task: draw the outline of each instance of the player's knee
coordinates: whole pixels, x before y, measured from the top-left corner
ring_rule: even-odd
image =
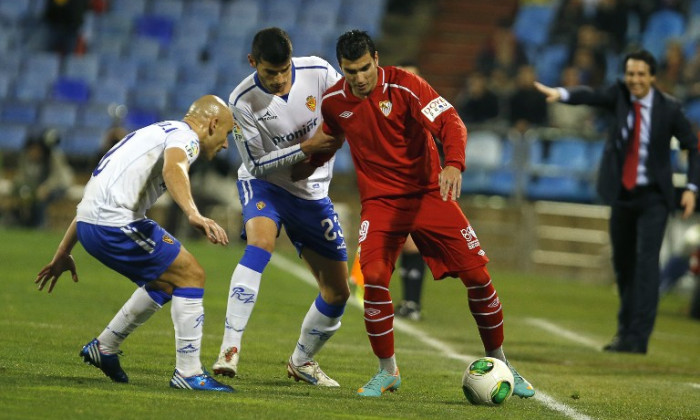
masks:
[[[330,304],[337,305],[345,304],[349,298],[350,294],[350,290],[346,280],[341,283],[335,283],[326,287],[324,287],[321,291],[324,300]]]
[[[365,284],[388,287],[392,271],[391,265],[386,260],[375,260],[377,261],[372,261],[362,266],[362,272]]]
[[[484,285],[488,283],[491,279],[490,275],[487,270],[486,265],[465,271],[459,273],[459,277],[465,286],[469,287],[473,286]]]
[[[275,246],[275,237],[269,238],[270,237],[259,235],[261,236],[252,237],[248,236],[247,243],[248,246],[254,246],[262,249],[270,253],[274,252]]]

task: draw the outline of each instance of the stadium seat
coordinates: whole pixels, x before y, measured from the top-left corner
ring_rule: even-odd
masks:
[[[44,101],[48,96],[48,85],[53,78],[45,78],[36,73],[24,73],[19,75],[15,82],[14,93],[15,98],[25,101]]]
[[[345,27],[360,28],[367,31],[371,36],[377,38],[381,33],[381,26],[384,16],[386,8],[386,0],[343,0],[341,4],[339,15],[339,23]]]
[[[33,53],[27,55],[23,67],[23,73],[27,74],[28,73],[39,75],[45,80],[53,80],[59,75],[60,69],[60,57],[58,54],[50,53]]]
[[[685,104],[685,109],[686,115],[690,121],[696,124],[696,125],[700,125],[700,99],[697,99]]]
[[[322,56],[327,49],[327,38],[323,31],[316,31],[316,28],[312,27],[311,28],[300,26],[298,26],[288,31],[293,44],[294,52],[294,56]]]
[[[224,2],[213,0],[199,0],[186,3],[184,12],[185,16],[197,18],[210,23],[211,26],[217,25],[220,19],[222,11],[222,3]],[[205,29],[204,27],[199,30]]]
[[[127,104],[129,86],[121,80],[117,78],[108,78],[92,86],[91,97],[90,102],[94,104],[109,104],[113,103],[120,104]]]
[[[0,73],[4,73],[13,76],[19,73],[23,59],[23,56],[21,52],[13,51],[8,51],[2,54],[2,60],[0,60]]]
[[[228,2],[224,9],[221,21],[226,25],[220,25],[219,28],[234,29],[234,28],[242,33],[247,33],[257,28],[258,23],[261,19],[261,15],[259,2],[254,0],[240,0],[233,2]]]
[[[465,194],[482,194],[490,192],[490,179],[489,172],[483,169],[477,168],[468,168],[462,173],[462,179],[461,192]]]
[[[545,85],[554,86],[559,86],[560,76],[568,58],[569,52],[569,47],[564,44],[546,45],[537,56],[537,60],[535,61],[535,65],[539,81]]]
[[[137,87],[132,88],[129,94],[129,99],[128,104],[142,110],[151,111],[155,112],[165,110],[168,103],[168,88],[157,84],[142,84]]]
[[[79,110],[77,125],[83,127],[98,128],[105,130],[114,124],[114,118],[110,113],[110,106],[105,104],[88,104],[81,107]]]
[[[124,51],[125,39],[116,37],[104,36],[98,34],[90,44],[90,51],[99,56],[100,60],[101,61],[107,57],[114,57],[116,58],[121,57]]]
[[[68,157],[75,158],[94,158],[96,159],[101,150],[101,145],[103,134],[108,127],[103,128],[85,127],[68,129],[64,134],[62,140],[59,144],[60,147]]]
[[[179,0],[155,0],[151,2],[149,10],[151,14],[162,16],[166,16],[170,18],[174,21],[179,21],[183,16],[184,2]]]
[[[179,87],[171,92],[171,99],[168,104],[171,109],[177,110],[183,114],[187,111],[192,102],[198,98],[212,91],[213,85],[208,81],[204,81],[199,83],[195,82],[180,85]]]
[[[34,103],[20,102],[3,102],[2,109],[0,116],[0,122],[23,124],[30,126],[36,124],[38,115],[37,107]]]
[[[340,11],[342,0],[325,0],[321,5],[313,0],[303,0],[301,7],[302,12],[298,17],[298,27],[313,29],[318,35],[324,37],[333,36],[337,37],[339,33],[336,28],[337,21],[340,15]],[[293,39],[294,43],[299,40]]]
[[[128,39],[131,34],[133,26],[133,16],[126,15],[116,12],[110,12],[100,16],[95,19],[95,31],[101,38]]]
[[[651,14],[648,19],[642,38],[642,46],[649,51],[659,60],[663,58],[668,40],[675,38],[679,39],[683,36],[685,29],[685,19],[681,13],[671,10],[660,10]]]
[[[138,62],[155,61],[159,59],[161,48],[160,42],[152,38],[141,36],[134,36],[126,46],[124,54],[126,58],[138,61]]]
[[[494,170],[489,174],[489,178],[485,193],[506,196],[510,196],[515,193],[516,185],[516,177],[514,171],[507,169]]]
[[[138,80],[138,84],[148,83],[166,87],[173,87],[177,84],[178,76],[178,62],[169,60],[163,59],[157,61],[149,62],[145,62],[140,65],[139,71],[140,77]]]
[[[552,5],[543,5],[531,4],[521,6],[516,16],[512,29],[517,39],[527,47],[540,47],[544,45],[548,38],[550,26],[555,14],[555,7]]]
[[[126,16],[135,17],[144,14],[146,9],[146,0],[110,0],[109,3],[110,13],[117,13]]]
[[[30,14],[30,0],[4,0],[0,2],[0,23],[5,23],[10,24],[19,22]]]
[[[39,116],[39,124],[44,128],[55,128],[64,129],[75,126],[77,121],[77,117],[78,105],[61,102],[49,102],[41,105]]]
[[[131,57],[118,57],[109,56],[105,57],[101,57],[101,61],[100,65],[101,71],[101,77],[97,84],[98,85],[106,80],[117,80],[123,85],[130,87],[135,86],[139,75],[140,62],[138,59]]]
[[[490,131],[475,131],[469,133],[466,149],[466,166],[468,170],[473,169],[484,169],[488,170],[495,169],[501,166],[503,159],[502,155],[503,151],[502,141],[498,134]]]
[[[260,15],[262,22],[260,22],[260,27],[276,26],[288,31],[296,26],[297,17],[300,12],[299,6],[300,2],[299,0],[266,0],[262,2],[263,4],[263,8]]]
[[[157,40],[161,46],[166,46],[170,44],[173,34],[174,23],[171,17],[159,15],[144,15],[136,18],[135,25],[135,31],[137,35]]]
[[[179,68],[179,79],[183,84],[200,83],[206,83],[211,87],[215,86],[218,80],[219,70],[217,66],[208,62],[207,64],[187,64]]]
[[[0,98],[7,98],[10,96],[13,79],[9,74],[0,71]]]
[[[98,80],[100,63],[98,55],[93,54],[85,54],[87,55],[78,56],[72,55],[65,58],[62,74],[67,77],[75,79],[81,79],[88,83],[92,83]]]
[[[585,140],[577,138],[562,138],[551,142],[549,154],[546,164],[552,165],[560,169],[578,172],[584,172],[591,168],[591,164],[589,150],[589,143]]]
[[[64,77],[60,77],[53,83],[51,96],[54,100],[84,103],[88,101],[90,93],[90,90],[88,85],[84,80]]]
[[[159,117],[160,114],[154,111],[137,109],[138,108],[129,108],[128,112],[124,120],[124,125],[127,130],[133,130],[138,129],[151,124],[158,122],[160,118]]]
[[[19,151],[23,148],[28,136],[28,128],[26,125],[13,123],[0,123],[0,131],[2,134],[0,137],[0,151],[5,152],[15,152]]]
[[[526,198],[533,200],[538,200],[561,201],[587,203],[593,202],[594,198],[586,184],[576,177],[566,176],[543,176],[539,177],[534,177],[528,184],[526,190]]]

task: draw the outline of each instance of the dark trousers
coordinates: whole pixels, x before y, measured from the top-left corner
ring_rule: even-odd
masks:
[[[649,338],[653,329],[659,300],[659,256],[669,212],[667,205],[661,192],[656,187],[638,187],[631,191],[623,190],[618,200],[611,206],[610,235],[612,247],[613,263],[620,300],[617,335],[622,341],[646,350]]]

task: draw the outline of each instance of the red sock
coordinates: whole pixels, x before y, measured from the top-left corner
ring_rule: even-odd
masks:
[[[391,271],[384,262],[374,262],[362,267],[365,282],[364,297],[364,316],[366,329],[370,343],[375,355],[380,358],[389,358],[394,355],[394,335],[393,330],[394,308],[388,287]]]
[[[472,315],[476,322],[482,342],[486,351],[494,350],[502,345],[504,339],[503,324],[503,315],[501,305],[496,291],[492,283],[485,266],[479,268],[460,273],[460,278],[467,287],[468,291],[469,305]]]

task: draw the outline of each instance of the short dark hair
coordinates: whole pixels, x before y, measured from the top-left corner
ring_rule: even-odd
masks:
[[[350,60],[356,60],[369,52],[371,56],[374,56],[376,52],[376,48],[373,41],[366,31],[354,29],[344,33],[338,38],[336,46],[336,55],[339,64],[342,58]]]
[[[630,59],[643,61],[648,64],[650,72],[652,76],[656,74],[657,63],[655,57],[647,50],[639,50],[628,53],[623,60],[623,73],[626,69],[626,64]]]
[[[256,33],[253,39],[251,53],[252,57],[257,61],[263,60],[275,65],[280,65],[286,63],[291,59],[293,50],[291,40],[289,36],[283,29],[276,27],[271,27],[260,30]]]

